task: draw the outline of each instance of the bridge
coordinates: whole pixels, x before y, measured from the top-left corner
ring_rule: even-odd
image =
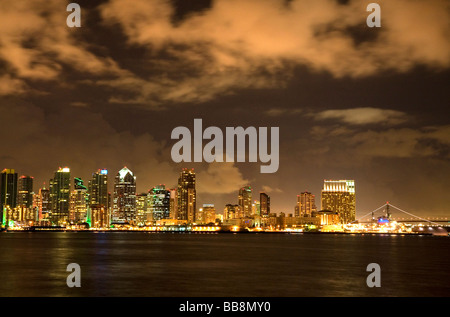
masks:
[[[384,219],[391,221],[395,221],[399,223],[405,223],[424,226],[433,227],[444,227],[450,226],[450,217],[428,217],[426,218],[415,215],[406,211],[387,202],[385,204],[370,212],[354,221],[353,223],[372,223],[377,222]],[[405,215],[410,216],[405,218]],[[394,212],[397,215],[393,215]]]

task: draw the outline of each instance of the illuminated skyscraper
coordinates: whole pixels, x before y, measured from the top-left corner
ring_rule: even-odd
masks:
[[[39,190],[37,202],[38,216],[38,220],[44,220],[49,219],[49,214],[51,210],[50,193],[49,189],[46,189],[45,186]]]
[[[298,212],[300,217],[310,217],[317,212],[317,209],[315,203],[315,195],[309,192],[303,192],[299,195],[297,195],[297,200]]]
[[[260,216],[261,214],[261,205],[260,201],[255,200],[252,205],[252,215],[255,216]]]
[[[149,202],[148,194],[144,193],[142,193],[136,195],[136,221],[137,225],[143,225],[147,224],[147,222],[151,220],[149,216],[148,207],[148,200]]]
[[[77,223],[86,222],[89,201],[89,197],[87,192],[87,188],[84,184],[83,180],[80,178],[74,178],[74,189],[71,194],[70,205],[70,214],[69,218],[71,222],[77,224]]]
[[[354,180],[324,180],[324,184],[321,197],[321,209],[330,211],[337,212],[342,223],[349,223],[355,220],[356,208],[355,188],[355,184]]]
[[[214,204],[203,204],[203,207],[199,209],[199,214],[197,218],[197,223],[202,224],[206,224],[215,223],[216,217],[216,212]]]
[[[252,188],[249,186],[245,186],[239,190],[238,203],[241,208],[243,218],[244,217],[248,217],[251,215],[252,211]]]
[[[149,200],[149,206],[151,214],[152,221],[157,221],[163,219],[170,219],[170,205],[171,191],[166,189],[164,185],[160,185],[151,189],[148,194]]]
[[[270,196],[263,192],[261,192],[260,195],[260,215],[263,216],[268,216],[270,213]]]
[[[101,170],[99,170],[93,174],[91,179],[88,184],[89,200],[89,205],[103,205],[107,210],[109,206],[108,191],[108,172],[105,168]]]
[[[227,204],[224,209],[223,218],[225,220],[227,220],[241,218],[242,216],[241,206],[239,205]]]
[[[178,194],[177,189],[170,189],[170,219],[178,219]]]
[[[189,223],[193,223],[196,218],[195,212],[196,214],[196,178],[194,170],[183,169],[180,175],[178,182],[178,211],[177,220],[185,220]]]
[[[7,225],[7,217],[8,213],[7,210],[11,210],[15,208],[17,204],[18,180],[18,175],[14,169],[4,169],[1,174],[0,181],[0,207],[1,217],[3,225]]]
[[[18,180],[18,188],[17,205],[23,207],[30,209],[32,208],[33,200],[33,177],[27,176],[21,176]]]
[[[53,223],[58,224],[63,224],[69,222],[69,212],[70,190],[70,169],[66,167],[64,168],[60,168],[55,174],[54,178],[50,180],[50,197],[51,207],[50,218]]]
[[[91,227],[94,228],[109,228],[110,222],[109,216],[109,212],[107,210],[104,205],[94,204],[95,205],[90,205],[91,215]]]
[[[116,176],[115,181],[114,187],[113,210],[112,222],[121,223],[130,223],[136,221],[136,178],[130,170],[126,167],[122,168]]]

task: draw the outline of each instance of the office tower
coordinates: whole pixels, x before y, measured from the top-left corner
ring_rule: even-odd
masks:
[[[252,209],[252,190],[250,186],[245,186],[239,190],[238,203],[241,208],[242,216],[243,217],[248,217],[251,215]]]
[[[51,221],[55,224],[63,225],[69,221],[69,211],[70,189],[70,169],[66,167],[62,168],[55,172],[54,178],[50,180],[50,196],[51,208],[50,217]]]
[[[315,203],[315,195],[314,195],[307,191],[303,192],[299,195],[297,195],[297,200],[298,212],[300,217],[309,217],[314,216],[317,211],[317,209]]]
[[[185,220],[189,223],[193,223],[196,218],[196,188],[195,190],[196,179],[194,170],[183,169],[180,175],[178,182],[178,220]]]
[[[1,174],[0,181],[0,207],[1,217],[3,225],[6,225],[8,221],[8,215],[12,209],[16,208],[17,202],[17,195],[18,189],[17,185],[18,179],[18,175],[14,169],[4,169]]]
[[[33,177],[27,176],[21,176],[18,180],[18,188],[17,205],[23,207],[30,209],[32,208],[33,202]]]
[[[260,216],[261,214],[261,205],[260,201],[255,200],[252,205],[252,215],[255,216]]]
[[[177,189],[170,189],[170,219],[178,219],[178,196]]]
[[[109,196],[108,187],[108,172],[106,169],[102,169],[92,174],[92,177],[88,184],[89,200],[89,205],[102,205],[106,208],[110,207],[108,201],[109,203],[108,194]]]
[[[118,223],[133,223],[136,219],[136,178],[130,170],[126,167],[125,167],[119,171],[115,178],[114,188],[113,209],[113,217],[112,221]]]
[[[70,213],[69,218],[70,222],[75,224],[79,223],[86,222],[87,218],[88,207],[89,201],[89,197],[87,192],[87,188],[84,184],[83,180],[80,178],[74,178],[74,189],[71,194],[70,205]]]
[[[355,184],[353,180],[324,180],[324,183],[321,198],[321,210],[327,210],[337,212],[342,223],[349,223],[355,220],[356,207],[355,190]]]
[[[151,217],[153,221],[157,221],[163,219],[170,219],[170,205],[171,191],[166,189],[164,185],[160,185],[151,189],[148,194],[149,198],[149,205],[150,209]]]
[[[297,203],[294,210],[294,217],[299,217],[300,215],[300,208],[298,202]]]
[[[240,205],[227,204],[224,209],[224,213],[223,218],[225,220],[241,218],[242,216],[242,210]]]
[[[260,215],[263,216],[268,216],[270,213],[270,196],[263,192],[261,192],[260,195]]]
[[[151,220],[149,216],[148,207],[148,194],[144,193],[142,193],[136,195],[136,223],[141,226],[146,224]]]
[[[91,217],[91,228],[109,228],[110,224],[110,218],[108,210],[103,204],[92,204],[94,205],[90,205]]]
[[[216,217],[216,212],[214,204],[203,204],[203,207],[199,209],[201,215],[197,221],[199,223],[206,224],[215,223]]]
[[[40,189],[37,195],[38,197],[37,202],[38,216],[38,220],[44,220],[49,219],[49,215],[51,210],[50,193],[50,190],[45,188],[46,187]]]
[[[92,174],[92,178],[88,183],[88,191],[89,201],[86,219],[88,223],[92,224],[92,212],[91,205],[96,205],[96,208],[100,208],[97,205],[103,206],[108,214],[108,219],[110,219],[110,215],[111,213],[110,209],[111,205],[110,193],[108,191],[108,170],[104,169],[99,169],[98,171]]]

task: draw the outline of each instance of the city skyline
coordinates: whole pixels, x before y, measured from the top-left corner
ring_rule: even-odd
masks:
[[[212,207],[215,211],[216,202],[202,202],[203,208],[197,208],[196,177],[194,169],[183,168],[178,179],[178,188],[166,189],[165,184],[156,185],[141,193],[136,190],[136,184],[137,176],[126,166],[117,172],[114,178],[114,182],[108,182],[109,171],[105,167],[94,172],[86,187],[82,178],[72,176],[70,167],[59,167],[54,173],[54,177],[49,180],[49,188],[38,186],[34,188],[33,183],[34,177],[23,175],[19,177],[15,169],[4,169],[1,174],[0,188],[1,194],[0,206],[11,208],[22,207],[36,215],[28,217],[38,220],[48,219],[55,223],[60,221],[77,223],[86,222],[90,224],[92,215],[88,211],[93,205],[94,209],[103,207],[111,223],[130,223],[134,222],[143,223],[166,219],[172,219],[185,220],[191,223],[195,222],[204,208]],[[253,189],[249,184],[236,190],[237,197],[235,205],[230,201],[225,206],[236,206],[240,210],[231,218],[244,218],[256,216],[267,217],[272,214],[289,214],[295,217],[311,216],[319,211],[314,202],[314,195],[308,192],[304,192],[297,196],[297,204],[292,211],[284,210],[271,210],[270,196],[263,191],[253,193]],[[353,195],[355,191],[354,181],[334,181],[324,180],[324,187],[322,191],[322,206],[324,191],[328,190],[329,182],[350,184]],[[43,208],[42,204],[43,198],[42,194],[43,190],[48,191],[48,198],[49,208]],[[323,210],[338,212],[341,216],[340,207],[321,206]],[[334,191],[343,191],[342,186],[330,189]],[[355,220],[354,209],[353,218],[343,223],[348,223]],[[51,216],[43,218],[43,210]],[[176,199],[176,204],[172,206],[171,198]],[[225,211],[217,214],[226,215]],[[313,199],[309,198],[304,198],[304,194]],[[176,193],[173,198],[172,192]],[[353,197],[353,208],[355,203]],[[347,220],[346,216],[341,218]]]
[[[198,180],[197,195],[199,204],[213,202],[219,207],[235,201],[236,190],[249,184],[270,196],[271,210],[294,213],[297,195],[304,192],[320,195],[324,179],[352,179],[358,184],[357,211],[369,211],[386,201],[392,201],[416,214],[444,216],[449,215],[448,177],[450,173],[450,127],[448,118],[450,51],[447,1],[379,1],[382,11],[380,28],[367,27],[367,4],[363,1],[331,1],[291,0],[255,1],[201,0],[197,1],[163,0],[154,1],[136,0],[132,6],[125,0],[81,0],[81,28],[68,28],[66,6],[57,1],[31,0],[24,4],[14,2],[1,12],[0,83],[0,168],[14,168],[22,175],[33,175],[35,187],[48,182],[58,166],[68,166],[87,183],[99,167],[117,171],[126,165],[138,176],[137,193],[144,192],[158,184],[166,184],[166,188],[175,188],[181,167],[195,168]],[[177,127],[188,127],[192,132],[194,119],[200,119],[205,127],[217,127],[224,131],[226,127],[280,127],[279,169],[273,174],[260,173],[261,163],[241,162],[176,164],[171,157],[171,132]]]

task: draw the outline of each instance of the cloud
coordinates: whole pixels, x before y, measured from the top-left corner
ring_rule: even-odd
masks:
[[[20,94],[24,92],[26,88],[26,84],[21,80],[16,78],[12,78],[12,76],[5,74],[0,77],[0,95]]]
[[[197,172],[197,185],[199,193],[212,194],[227,194],[236,192],[237,189],[249,183],[249,181],[243,178],[243,176],[237,167],[232,163],[222,163],[214,162],[209,164],[207,169],[203,171]]]
[[[376,30],[368,28],[365,24],[367,3],[363,1],[350,1],[345,5],[329,0],[293,0],[288,3],[282,0],[259,1],[215,0],[210,9],[191,14],[179,21],[173,22],[174,8],[170,1],[151,1],[137,0],[132,7],[126,0],[113,0],[101,6],[100,10],[106,25],[118,23],[127,37],[129,46],[141,46],[149,52],[149,62],[160,75],[139,79],[148,83],[140,86],[140,98],[132,98],[131,102],[144,102],[148,100],[194,102],[203,102],[222,94],[227,94],[239,89],[281,87],[290,79],[292,66],[304,65],[313,71],[327,72],[336,77],[358,77],[374,75],[387,70],[405,72],[419,64],[438,69],[446,69],[450,63],[449,27],[447,22],[448,2],[444,0],[421,2],[404,0],[379,2],[382,9],[382,27]],[[357,29],[371,40],[358,42],[352,30]],[[126,98],[115,98],[116,101],[126,102]],[[165,56],[155,62],[155,56]],[[112,86],[118,82],[109,82]]]
[[[347,124],[356,125],[378,124],[389,125],[394,125],[406,122],[409,117],[403,112],[394,110],[375,108],[367,107],[362,108],[357,108],[338,110],[328,110],[313,114],[316,120],[321,120],[334,119]]]
[[[180,20],[174,19],[175,9],[170,0],[136,0],[131,7],[128,0],[112,0],[92,8],[82,7],[82,19],[90,19],[90,12],[99,11],[102,31],[117,31],[116,25],[120,26],[125,36],[127,49],[142,48],[145,57],[135,61],[135,67],[146,71],[137,71],[124,67],[117,55],[108,53],[108,47],[93,47],[82,35],[96,32],[89,20],[84,20],[81,28],[66,27],[67,12],[59,0],[32,0],[25,2],[11,2],[0,11],[0,59],[5,65],[9,78],[0,80],[0,94],[23,93],[25,85],[38,81],[70,80],[67,69],[79,74],[90,75],[89,82],[105,88],[113,88],[109,102],[128,104],[133,103],[154,106],[166,103],[206,102],[218,96],[231,94],[242,89],[259,89],[284,87],[292,76],[295,66],[306,66],[312,71],[327,72],[338,78],[370,76],[385,71],[405,72],[418,65],[424,65],[436,69],[447,69],[450,63],[450,52],[448,16],[449,3],[445,0],[433,0],[424,2],[407,0],[379,1],[382,9],[382,27],[375,30],[365,26],[367,3],[361,0],[350,1],[345,5],[333,0],[267,0],[215,0],[209,9],[191,13]],[[359,42],[353,33],[355,29],[368,39]],[[276,111],[268,115],[277,115]]]
[[[316,127],[311,130],[311,135],[314,139],[315,143],[320,145],[309,147],[307,153],[317,153],[318,150],[323,149],[322,157],[329,157],[338,164],[345,162],[355,164],[358,162],[365,162],[369,158],[434,158],[446,161],[450,158],[450,126],[446,125],[444,126],[422,127],[414,129],[412,128],[395,128],[375,130],[367,130],[361,131],[355,128],[325,127]]]
[[[272,117],[277,117],[287,115],[293,115],[302,113],[302,109],[296,109],[278,108],[272,108],[265,111],[265,114]]]
[[[66,68],[85,74],[94,75],[116,75],[124,73],[111,57],[98,56],[90,51],[90,44],[80,40],[79,35],[85,29],[81,28],[72,29],[66,26],[66,5],[57,0],[33,0],[25,2],[10,2],[6,5],[2,5],[0,12],[0,59],[9,75],[1,77],[0,90],[0,95],[6,95],[14,93],[25,93],[25,82],[32,83],[39,81],[54,81],[61,78]]]
[[[265,185],[263,186],[262,187],[262,191],[268,193],[282,193],[283,191],[279,188],[273,188],[269,186]]]

